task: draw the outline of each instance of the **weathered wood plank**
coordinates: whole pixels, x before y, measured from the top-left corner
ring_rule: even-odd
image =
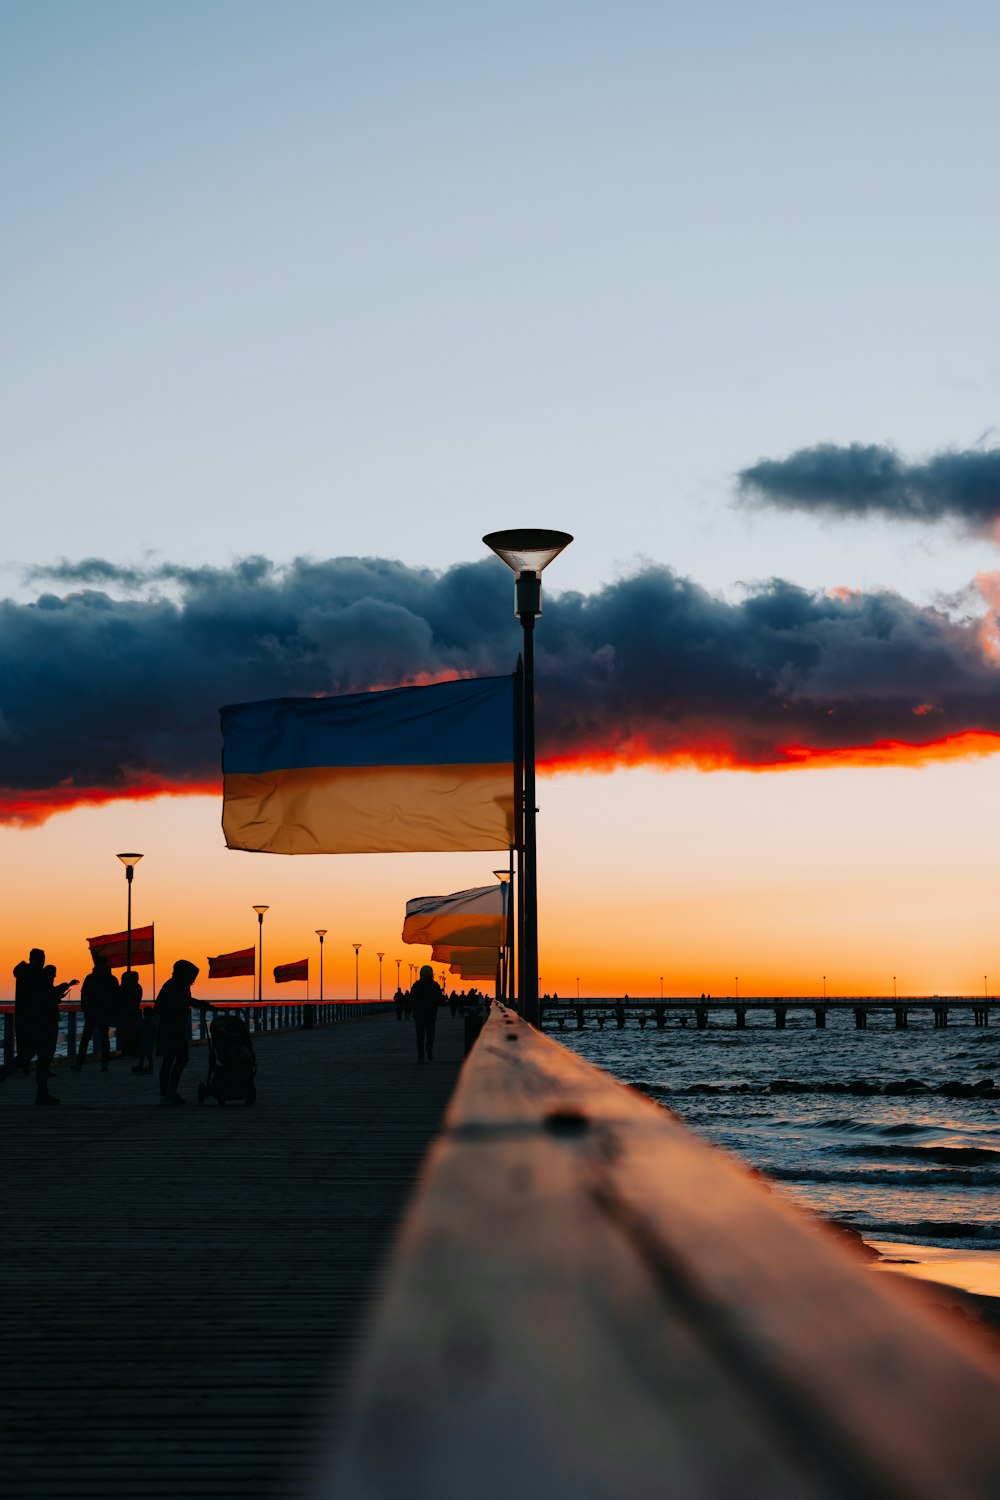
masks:
[[[336,1500],[477,1496],[601,1500],[617,1497],[869,1497],[873,1500],[985,1500],[1000,1493],[1000,1367],[983,1345],[952,1332],[909,1288],[886,1285],[730,1159],[692,1137],[671,1115],[503,1012],[494,1011],[460,1080],[443,1136],[428,1159],[372,1331],[328,1492]]]

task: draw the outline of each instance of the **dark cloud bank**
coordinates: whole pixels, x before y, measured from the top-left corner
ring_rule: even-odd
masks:
[[[843,517],[877,515],[897,519],[927,521],[949,520],[974,534],[992,534],[1000,517],[1000,448],[943,451],[915,464],[906,461],[890,446],[852,444],[843,446],[824,444],[796,451],[781,460],[764,459],[737,474],[742,495],[748,503]]]
[[[218,783],[220,746],[217,709],[221,704],[274,696],[346,692],[455,675],[511,671],[520,644],[510,573],[490,559],[436,573],[378,559],[300,560],[285,570],[253,558],[224,570],[166,568],[147,574],[97,561],[64,566],[48,576],[59,589],[28,604],[0,602],[0,818],[35,817],[102,791],[117,795]],[[825,596],[772,580],[738,603],[727,603],[664,568],[652,567],[589,595],[548,593],[538,635],[540,753],[548,761],[613,764],[686,758],[705,764],[772,765],[799,759],[798,746],[822,752],[892,741],[923,745],[970,730],[1000,733],[1000,669],[981,644],[981,622],[959,622],[890,594]],[[122,584],[147,591],[122,601],[103,589]],[[150,594],[169,583],[171,598]]]

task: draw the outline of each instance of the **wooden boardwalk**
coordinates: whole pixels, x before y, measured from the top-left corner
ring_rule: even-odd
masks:
[[[52,1090],[64,1101],[59,1109],[34,1108],[34,1082],[15,1075],[0,1090],[4,1169],[0,1237],[0,1471],[7,1500],[166,1497],[293,1497],[312,1487],[316,1446],[336,1419],[360,1328],[405,1200],[454,1087],[463,1051],[463,1021],[441,1014],[435,1063],[417,1066],[412,1025],[388,1016],[302,1032],[257,1036],[259,1103],[197,1106],[194,1093],[207,1065],[205,1048],[195,1047],[182,1083],[187,1108],[160,1109],[155,1078],[132,1076],[129,1063],[115,1060],[106,1076],[92,1060],[80,1076],[58,1069]]]

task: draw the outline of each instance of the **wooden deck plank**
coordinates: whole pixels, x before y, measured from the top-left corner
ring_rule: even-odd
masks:
[[[5,1162],[0,1252],[0,1408],[8,1415],[0,1439],[0,1471],[10,1500],[74,1496],[289,1497],[306,1485],[313,1468],[317,1425],[327,1426],[343,1395],[359,1326],[418,1165],[440,1122],[460,1067],[463,1023],[443,1014],[434,1064],[417,1066],[412,1026],[388,1016],[300,1032],[257,1035],[259,1100],[255,1107],[193,1103],[207,1053],[195,1047],[182,1083],[187,1108],[161,1109],[154,1078],[132,1076],[128,1062],[54,1077],[60,1109],[34,1109],[34,1081],[13,1076],[0,1090]]]

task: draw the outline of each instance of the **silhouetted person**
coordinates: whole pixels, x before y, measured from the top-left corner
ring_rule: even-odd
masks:
[[[405,1002],[403,992],[401,988],[397,988],[394,997],[394,1002],[397,1021],[403,1020]]]
[[[15,1017],[21,1017],[16,1039],[16,1052],[12,1061],[0,1070],[0,1084],[19,1069],[27,1072],[32,1058],[36,1058],[36,1105],[59,1104],[59,1100],[49,1092],[48,1083],[58,1035],[59,1004],[70,988],[77,983],[77,979],[55,984],[55,965],[46,965],[44,950],[32,948],[27,962],[23,961],[15,966]]]
[[[162,986],[154,1006],[157,1022],[157,1053],[162,1059],[159,1080],[161,1104],[184,1104],[178,1090],[180,1078],[189,1059],[188,1020],[190,1008],[196,1008],[204,1012],[212,1008],[208,1005],[194,1000],[191,994],[191,987],[199,972],[198,966],[187,960],[181,959],[174,964],[171,978]]]
[[[433,1049],[438,1009],[445,1000],[441,987],[435,979],[430,965],[423,965],[420,970],[420,977],[409,993],[415,1023],[418,1060],[423,1063],[426,1049],[427,1060],[433,1060]]]
[[[80,1072],[84,1066],[92,1038],[99,1040],[102,1071],[108,1071],[110,1053],[109,1028],[113,1020],[118,1000],[119,984],[109,966],[107,958],[99,954],[94,956],[92,971],[85,977],[81,990],[81,1006],[84,1016],[84,1029],[76,1060],[71,1065],[71,1071]]]
[[[139,1020],[135,1033],[135,1048],[136,1062],[132,1069],[132,1073],[153,1073],[153,1057],[156,1045],[157,1030],[155,1017],[152,1006],[141,1011]]]
[[[143,990],[138,974],[135,970],[126,970],[121,976],[114,1020],[118,1050],[125,1055],[131,1055],[135,1050],[135,1038],[140,1019]]]
[[[450,1012],[453,1017],[457,1014],[458,1004],[459,999],[457,991],[453,988],[448,997],[448,1001]]]
[[[406,1019],[409,1020],[411,1016],[412,1008],[411,993],[412,995],[412,985],[410,990],[404,992],[404,1014]]]

